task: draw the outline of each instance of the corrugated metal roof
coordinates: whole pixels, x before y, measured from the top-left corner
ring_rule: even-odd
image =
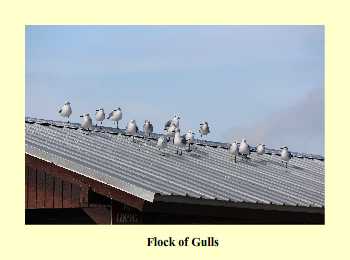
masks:
[[[158,134],[153,134],[151,140],[147,141],[141,138],[135,138],[136,142],[132,142],[131,138],[125,135],[125,131],[108,127],[98,128],[88,133],[80,129],[78,124],[71,124],[46,120],[26,118],[26,153],[95,179],[149,201],[153,201],[155,193],[188,196],[199,198],[226,200],[241,202],[265,203],[320,207],[324,206],[324,158],[320,156],[299,153],[295,152],[286,169],[282,164],[278,150],[267,149],[271,155],[267,154],[260,156],[253,152],[248,161],[238,159],[237,164],[231,161],[227,150],[228,144],[215,142],[195,140],[202,145],[195,145],[193,152],[183,152],[182,156],[175,154],[176,148],[170,143],[163,157],[155,146]]]

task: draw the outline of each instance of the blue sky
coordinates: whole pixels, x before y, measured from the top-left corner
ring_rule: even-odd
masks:
[[[80,122],[79,115],[88,112],[94,116],[96,108],[103,107],[107,112],[119,106],[123,109],[124,114],[121,126],[125,126],[128,120],[135,119],[140,127],[146,118],[152,121],[156,131],[160,132],[165,122],[178,112],[181,117],[180,127],[183,133],[190,129],[197,130],[200,122],[204,120],[208,121],[211,128],[209,140],[224,141],[240,140],[244,136],[250,144],[263,143],[270,147],[278,148],[284,144],[294,151],[324,154],[324,26],[26,26],[26,116],[57,120],[61,120],[57,111],[67,99],[71,102],[73,111],[71,121]],[[105,120],[105,125],[113,125]]]

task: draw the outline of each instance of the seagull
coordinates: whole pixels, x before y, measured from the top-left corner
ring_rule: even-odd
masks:
[[[105,116],[104,109],[102,108],[100,108],[96,110],[96,116],[95,114],[96,118],[96,121],[100,121],[102,127],[102,123],[105,118]],[[97,122],[96,125],[97,127]]]
[[[107,119],[111,119],[114,123],[114,125],[116,121],[117,123],[117,129],[119,129],[118,124],[121,119],[122,121],[122,112],[120,107],[116,108],[118,109],[115,109],[110,113],[109,114],[107,118]]]
[[[132,137],[133,143],[134,141],[134,135],[138,132],[138,128],[136,124],[136,121],[135,120],[131,120],[127,125],[126,129],[126,133],[133,136]]]
[[[249,154],[250,156],[250,148],[247,142],[246,143],[246,139],[242,139],[242,141],[239,146],[239,153],[244,157],[247,159],[248,157]]]
[[[208,135],[206,134],[210,133],[209,127],[207,122],[203,122],[205,123],[202,123],[201,122],[199,131],[201,135],[201,139],[203,135]]]
[[[234,156],[234,160],[236,164],[236,158],[238,154],[239,156],[239,150],[238,145],[236,141],[235,141],[230,145],[229,152],[230,154]]]
[[[188,149],[190,152],[190,147],[192,143],[193,145],[194,141],[194,132],[192,130],[188,130],[188,131],[185,136],[186,141],[189,146]]]
[[[186,145],[186,141],[185,137],[180,135],[180,129],[176,129],[175,134],[174,140],[174,144],[177,148],[176,154],[182,155],[182,151],[180,148],[180,154],[179,152],[179,148],[184,146]]]
[[[163,133],[167,136],[168,142],[172,136],[173,138],[175,134],[175,133],[178,128],[176,127],[175,123],[171,122],[169,127],[166,127],[168,128],[163,131],[166,133]]]
[[[145,137],[148,136],[146,137],[150,137],[150,136],[153,132],[153,126],[149,120],[145,120],[145,122],[143,128],[144,133]]]
[[[157,145],[156,145],[161,152],[161,149],[165,149],[167,146],[167,141],[165,137],[163,136],[159,137],[159,138],[157,142]],[[164,155],[163,153],[162,155]]]
[[[256,151],[258,155],[263,155],[265,152],[265,144],[260,144],[256,147]]]
[[[282,149],[281,152],[281,158],[284,162],[285,160],[286,165],[285,167],[287,168],[288,161],[290,160],[292,156],[290,152],[288,151],[288,147],[285,146],[280,148]]]
[[[175,124],[176,128],[179,128],[179,124],[180,116],[177,115],[176,114],[172,120],[173,124]]]
[[[180,117],[177,115],[176,114],[172,120],[168,120],[165,125],[164,130],[168,130],[169,127],[173,124],[174,124],[176,128],[179,128],[179,123]]]
[[[71,115],[72,111],[70,104],[69,100],[68,102],[67,100],[62,107],[58,112],[62,117],[67,117],[68,119],[68,124],[69,122],[69,116]]]
[[[81,123],[81,127],[86,130],[89,130],[92,126],[92,120],[89,114],[87,113],[80,116],[80,117],[84,118],[83,119]]]

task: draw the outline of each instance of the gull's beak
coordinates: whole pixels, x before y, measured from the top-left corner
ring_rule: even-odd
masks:
[[[80,117],[83,117],[83,115],[80,115]]]
[[[98,111],[100,110],[96,110],[96,112]]]

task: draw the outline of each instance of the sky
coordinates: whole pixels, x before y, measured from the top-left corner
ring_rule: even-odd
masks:
[[[124,128],[129,120],[135,119],[141,129],[145,119],[151,120],[156,132],[162,132],[165,122],[178,113],[181,118],[180,123],[181,133],[186,133],[190,128],[198,133],[199,124],[203,121],[208,121],[211,132],[206,139],[215,141],[230,142],[246,138],[249,144],[265,143],[267,147],[276,148],[287,145],[291,151],[303,152],[324,155],[324,26],[26,26],[25,94],[25,116],[55,120],[63,120],[57,112],[66,100],[71,102],[73,112],[70,121],[81,122],[80,114],[89,113],[94,118],[96,108],[104,108],[106,113],[118,107],[123,109],[123,118],[119,125]],[[114,125],[106,119],[103,124],[109,126]]]

